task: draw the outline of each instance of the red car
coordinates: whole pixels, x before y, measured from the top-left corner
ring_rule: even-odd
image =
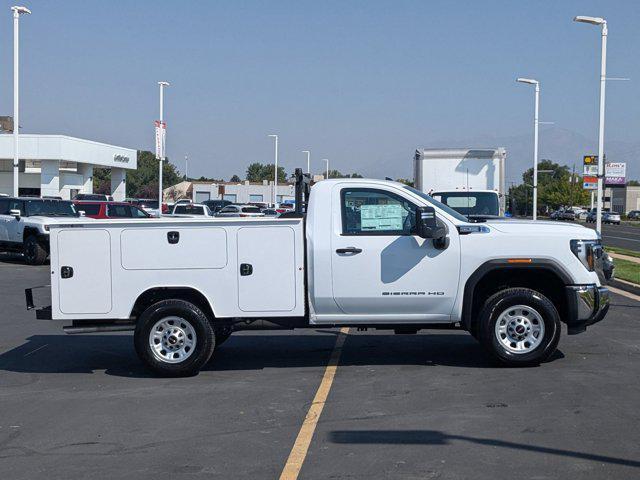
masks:
[[[76,211],[84,211],[86,217],[98,219],[123,218],[150,218],[151,216],[139,207],[123,202],[91,201],[73,201]]]

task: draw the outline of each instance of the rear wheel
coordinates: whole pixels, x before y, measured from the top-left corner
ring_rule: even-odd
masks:
[[[197,306],[187,301],[171,299],[158,302],[147,308],[139,318],[134,335],[134,341],[136,352],[143,363],[156,374],[174,377],[189,376],[197,374],[210,358],[215,348],[215,335],[209,319]]]
[[[25,239],[23,247],[23,252],[26,263],[30,265],[41,265],[45,263],[48,255],[46,250],[42,247],[35,236],[31,235]]]
[[[556,350],[560,335],[560,321],[558,313],[553,304],[542,294],[533,290],[521,288],[510,288],[497,293],[487,300],[480,314],[480,341],[494,358],[509,366],[534,366],[548,359]]]

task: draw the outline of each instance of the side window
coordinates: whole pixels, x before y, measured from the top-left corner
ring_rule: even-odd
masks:
[[[4,199],[0,198],[0,215],[8,215],[9,213],[9,199]]]
[[[76,204],[75,207],[77,211],[81,210],[85,212],[85,215],[98,215],[100,210],[100,205],[98,204]]]
[[[107,216],[111,218],[131,218],[132,216],[130,208],[128,205],[108,205],[108,211]]]
[[[146,218],[150,215],[148,215],[146,213],[139,209],[133,206],[131,206],[131,210],[134,218]]]
[[[12,210],[20,210],[21,214],[21,215],[25,215],[25,213],[24,202],[20,200],[9,200],[9,211]]]
[[[343,235],[411,235],[415,233],[415,205],[398,195],[387,191],[372,189],[354,189],[342,189],[341,200]]]

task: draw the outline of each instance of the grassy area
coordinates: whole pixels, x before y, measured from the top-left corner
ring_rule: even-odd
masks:
[[[638,258],[640,258],[640,252],[622,248],[605,246],[605,251],[610,252],[612,252],[626,255]]]
[[[615,278],[621,279],[638,284],[640,284],[640,264],[632,262],[627,260],[617,259],[614,258],[615,272]]]

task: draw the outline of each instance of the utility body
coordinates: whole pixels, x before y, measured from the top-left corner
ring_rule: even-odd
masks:
[[[557,347],[561,322],[567,324],[569,333],[579,333],[605,316],[609,299],[605,283],[605,259],[596,232],[578,225],[510,220],[475,223],[419,191],[396,182],[361,179],[322,180],[309,189],[307,180],[298,172],[298,212],[278,218],[164,218],[151,222],[137,219],[51,225],[51,306],[36,310],[39,318],[71,322],[65,329],[68,333],[135,330],[134,340],[139,357],[153,370],[166,376],[195,374],[229,335],[236,330],[349,326],[392,329],[399,333],[414,333],[423,328],[464,328],[480,341],[495,358],[508,365],[534,365],[546,359]],[[33,291],[27,291],[27,305],[33,309]]]

